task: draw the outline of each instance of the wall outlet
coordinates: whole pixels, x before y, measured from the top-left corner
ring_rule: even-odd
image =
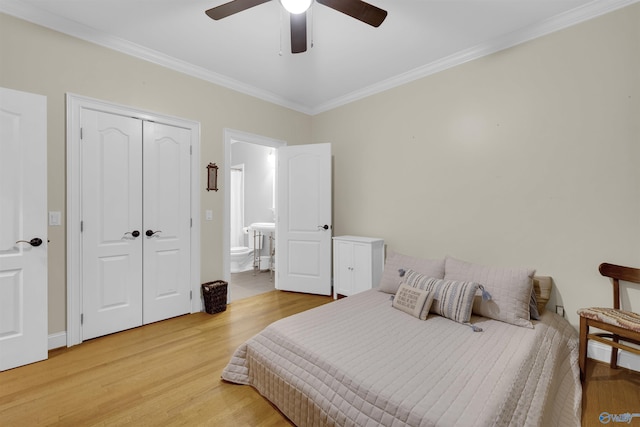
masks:
[[[556,305],[556,313],[560,315],[564,318],[565,316],[564,307],[560,305]]]
[[[213,215],[212,210],[206,210],[205,213],[205,218],[207,221],[211,221],[213,219]]]

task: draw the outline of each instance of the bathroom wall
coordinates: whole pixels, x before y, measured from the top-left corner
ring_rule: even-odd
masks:
[[[231,145],[231,166],[244,164],[245,194],[245,227],[256,222],[274,222],[273,205],[273,196],[274,162],[269,160],[274,158],[273,148],[250,143],[236,142]],[[262,255],[267,255],[267,245],[263,245]]]

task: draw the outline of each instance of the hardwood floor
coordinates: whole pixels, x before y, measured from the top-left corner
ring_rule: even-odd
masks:
[[[582,427],[601,426],[606,425],[598,419],[603,412],[611,414],[638,414],[638,417],[634,417],[630,423],[611,422],[607,424],[614,426],[619,425],[640,426],[640,372],[635,372],[624,368],[612,369],[605,363],[589,359],[587,364],[586,381],[583,387],[583,404]]]
[[[185,425],[190,426],[291,426],[290,422],[251,387],[228,384],[220,380],[220,373],[237,347],[243,342],[277,319],[330,302],[332,298],[275,291],[231,303],[225,312],[212,315],[201,313],[180,317],[88,341],[78,346],[51,351],[48,360],[0,373],[0,425],[6,427],[54,425],[65,426],[122,425],[149,426]],[[611,370],[608,365],[590,360],[583,398],[583,426],[601,426],[598,416],[604,411],[613,414],[640,413],[640,374],[623,369]],[[640,426],[640,418],[634,418],[629,425]]]
[[[229,304],[225,312],[212,315],[201,313],[187,315],[88,341],[78,346],[51,351],[48,360],[0,373],[0,425],[17,427],[49,425],[72,426],[117,425],[158,426],[162,425],[269,426],[291,425],[286,418],[250,387],[225,383],[220,380],[220,373],[238,346],[273,321],[332,301],[331,297],[325,297],[273,291]]]

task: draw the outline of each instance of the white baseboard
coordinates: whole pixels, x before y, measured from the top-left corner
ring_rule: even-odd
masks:
[[[596,341],[588,341],[587,357],[607,363],[610,363],[611,351],[611,347]],[[618,366],[640,372],[640,356],[621,350],[618,351]]]
[[[52,334],[48,335],[48,350],[54,349],[67,346],[67,335],[65,331]]]

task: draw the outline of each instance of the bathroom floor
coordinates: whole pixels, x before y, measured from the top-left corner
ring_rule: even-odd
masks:
[[[252,270],[239,273],[232,273],[230,279],[229,288],[230,286],[230,300],[231,302],[263,293],[274,290],[275,288],[274,279],[269,271],[260,271],[256,273]]]

